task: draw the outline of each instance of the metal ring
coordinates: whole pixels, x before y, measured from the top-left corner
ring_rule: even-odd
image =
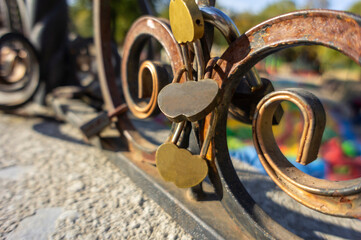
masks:
[[[149,98],[149,101],[145,102],[143,105],[135,104],[134,107],[137,118],[143,119],[147,118],[155,114],[159,113],[159,109],[157,105],[157,99],[159,91],[168,83],[167,81],[169,77],[167,72],[162,64],[158,62],[154,62],[147,60],[142,63],[139,70],[138,77],[138,98],[140,99]]]
[[[16,33],[6,33],[2,35],[0,33],[0,54],[4,55],[8,55],[7,53],[15,55],[8,60],[12,63],[9,63],[3,56],[0,65],[9,65],[7,71],[0,74],[1,81],[0,82],[0,108],[4,109],[11,108],[15,108],[29,101],[35,93],[40,83],[40,68],[37,53],[32,45],[23,35]]]

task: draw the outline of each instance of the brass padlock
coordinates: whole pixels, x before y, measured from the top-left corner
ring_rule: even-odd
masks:
[[[160,109],[171,121],[176,122],[185,121],[187,120],[193,122],[202,119],[211,112],[212,112],[218,102],[219,96],[219,88],[217,83],[211,79],[204,79],[200,81],[188,81],[184,83],[171,83],[164,87],[160,92],[158,98],[158,105]]]
[[[128,108],[126,104],[121,104],[123,105],[120,105],[112,111],[110,112],[104,111],[102,112],[94,118],[84,123],[79,127],[81,131],[87,139],[88,139],[100,133],[103,129],[111,124],[111,119],[122,114],[126,113],[128,110]]]
[[[210,127],[209,127],[199,155],[194,155],[186,149],[179,148],[176,144],[185,124],[185,122],[178,123],[177,128],[170,143],[165,143],[159,147],[156,153],[156,163],[158,171],[163,179],[166,181],[174,182],[177,187],[183,188],[187,188],[195,186],[202,182],[208,173],[207,156],[208,149],[215,132],[216,114],[213,112],[211,116]]]
[[[170,0],[169,11],[170,23],[173,34],[178,43],[181,44],[194,41],[203,37],[204,31],[204,22],[202,14],[198,7],[198,6],[194,0]]]
[[[177,143],[180,135],[184,127],[185,122],[179,123],[171,141],[163,144],[157,149],[156,156],[156,164],[158,171],[162,178],[166,181],[173,182],[177,187],[182,188],[187,188],[195,186],[204,180],[207,175],[208,171],[208,167],[206,161],[200,156],[194,155],[186,149],[178,148]]]
[[[244,123],[251,124],[253,120],[254,115],[257,105],[262,98],[269,93],[273,92],[274,88],[270,80],[263,78],[261,78],[262,84],[259,88],[253,88],[249,82],[243,79],[238,86],[232,99],[229,111],[233,118],[240,121]],[[276,125],[280,122],[283,115],[283,110],[280,104],[276,110],[273,117],[273,124]]]
[[[187,81],[183,83],[179,83],[180,80],[183,73],[188,72],[186,68],[179,72],[175,76],[171,84],[166,85],[159,93],[157,101],[159,108],[167,118],[174,122],[189,121],[194,122],[202,119],[212,112],[213,110],[219,102],[220,94],[219,88],[217,82],[212,79],[202,79],[198,81],[191,81],[187,75]],[[203,71],[201,71],[200,78],[204,77]]]

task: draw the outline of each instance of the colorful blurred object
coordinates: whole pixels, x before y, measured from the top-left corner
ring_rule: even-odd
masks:
[[[302,171],[312,176],[335,181],[353,179],[361,176],[361,139],[357,136],[355,128],[359,126],[353,124],[353,119],[347,118],[335,103],[331,103],[326,101],[323,104],[327,113],[327,122],[322,141],[322,145],[319,154],[319,158],[306,166],[299,164],[295,161],[297,154],[299,141],[303,128],[303,118],[298,109],[294,104],[286,102],[282,103],[285,113],[283,119],[278,126],[273,127],[275,137],[280,149],[289,161],[296,167]],[[231,156],[256,168],[263,174],[265,171],[258,158],[255,148],[253,147],[251,126],[239,122],[233,119],[229,119],[227,127],[227,138]]]
[[[327,162],[326,167],[327,165],[326,171],[327,179],[332,180],[347,180],[356,178],[361,176],[361,156],[356,154],[352,157],[345,153],[343,146],[346,142],[348,146],[350,141],[346,141],[342,144],[338,138],[333,138],[328,141],[324,143],[321,149],[321,154]],[[356,151],[355,147],[350,151],[354,154]]]

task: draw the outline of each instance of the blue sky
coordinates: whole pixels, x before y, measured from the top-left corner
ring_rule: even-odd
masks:
[[[231,10],[234,12],[242,12],[249,11],[255,13],[259,12],[260,11],[266,6],[269,4],[279,1],[280,0],[217,0],[217,3],[225,10]],[[358,0],[329,0],[329,4],[330,4],[329,8],[331,9],[338,10],[346,10],[356,2],[360,1]],[[297,0],[295,1],[298,7],[302,7],[308,1],[302,0]]]

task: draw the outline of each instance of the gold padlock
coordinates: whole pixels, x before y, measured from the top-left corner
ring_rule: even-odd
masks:
[[[179,148],[176,144],[186,122],[178,123],[177,128],[174,134],[171,142],[165,143],[160,146],[157,150],[156,155],[156,164],[158,171],[163,179],[166,181],[173,182],[177,187],[182,188],[187,188],[192,187],[202,182],[207,175],[208,171],[208,167],[206,161],[200,156],[194,155],[186,149]]]
[[[207,133],[201,149],[200,155],[194,155],[186,149],[179,148],[176,144],[184,126],[185,122],[178,123],[178,125],[171,142],[162,144],[158,149],[156,153],[156,163],[158,171],[163,179],[166,181],[173,182],[178,188],[187,188],[195,186],[202,182],[208,173],[208,166],[206,162],[209,159],[207,153],[215,132],[216,120],[216,114],[213,112],[211,116],[210,125],[207,131]]]
[[[170,22],[172,31],[175,38],[179,44],[190,42],[192,42],[203,37],[204,31],[204,22],[202,14],[194,0],[170,0],[169,10]]]

